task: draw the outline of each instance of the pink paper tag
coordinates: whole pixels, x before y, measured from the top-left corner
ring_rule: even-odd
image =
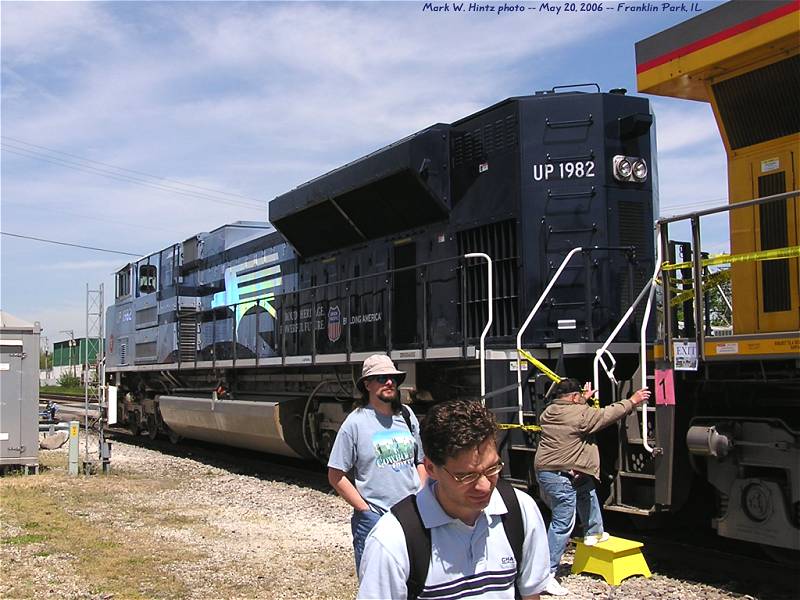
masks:
[[[656,405],[675,405],[674,384],[674,373],[672,369],[655,369],[655,383]]]

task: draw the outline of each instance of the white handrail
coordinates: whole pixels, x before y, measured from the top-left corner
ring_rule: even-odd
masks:
[[[593,362],[593,387],[597,392],[599,400],[599,366],[602,361],[602,355],[606,354],[614,358],[608,348],[643,298],[652,287],[653,283],[651,279],[645,286],[612,331],[605,343],[595,352],[595,356]]]
[[[518,333],[516,342],[517,350],[521,349],[522,345],[522,337],[529,324],[544,301],[546,297],[566,266],[570,259],[578,252],[582,251],[583,247],[576,247],[568,253],[562,262],[559,268],[541,295],[539,299],[520,328]],[[517,360],[517,380],[518,410],[519,424],[523,425],[522,408],[523,403],[522,396],[521,358],[518,353]]]
[[[493,273],[492,260],[486,253],[469,253],[464,255],[465,258],[482,258],[487,261],[488,281],[488,319],[480,338],[480,374],[481,396],[481,401],[485,406],[485,340],[493,321]],[[466,311],[466,305],[461,309]],[[466,268],[463,276],[466,276]],[[464,335],[467,335],[465,330]]]
[[[638,296],[620,320],[606,341],[595,353],[593,364],[593,386],[599,395],[599,366],[602,361],[602,354],[612,356],[608,348],[643,298],[647,293],[648,299],[640,332],[640,355],[641,389],[647,388],[646,345],[646,331],[658,276],[661,269],[662,256],[659,230],[657,235],[656,244],[657,249],[655,266],[653,274]],[[647,406],[644,405],[642,411],[642,433],[643,447],[652,454],[654,450],[647,441]]]
[[[646,337],[646,331],[648,323],[659,272],[661,271],[662,265],[661,230],[659,226],[657,233],[656,242],[656,261],[653,274],[651,280],[651,285],[648,300],[642,320],[640,346],[640,353],[641,389],[645,389],[647,385]],[[643,403],[642,410],[642,433],[643,447],[652,454],[654,449],[648,445],[647,435],[647,428],[648,418],[647,403]],[[670,301],[666,297],[663,302]]]

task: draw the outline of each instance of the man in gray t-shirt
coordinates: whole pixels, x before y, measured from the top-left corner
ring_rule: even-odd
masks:
[[[338,433],[330,455],[328,479],[331,485],[354,509],[351,526],[357,572],[366,537],[382,515],[401,499],[416,492],[425,480],[422,446],[419,435],[419,423],[413,412],[401,404],[398,389],[406,374],[398,370],[388,356],[374,355],[363,362],[362,375],[356,385],[363,395],[355,403],[357,408],[349,414]],[[346,476],[352,471],[355,486]]]

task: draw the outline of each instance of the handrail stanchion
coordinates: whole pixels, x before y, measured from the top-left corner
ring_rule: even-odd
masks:
[[[464,255],[465,258],[481,258],[487,261],[487,268],[488,280],[487,284],[488,304],[488,319],[480,338],[480,371],[481,401],[485,406],[485,396],[486,392],[485,387],[485,339],[490,329],[493,322],[493,275],[492,260],[486,253],[469,253]],[[465,275],[466,273],[466,263],[465,265]]]
[[[642,321],[641,329],[640,350],[640,354],[641,390],[647,387],[646,332],[656,287],[657,283],[657,278],[662,266],[661,241],[661,230],[658,228],[656,240],[656,260],[651,282],[649,295]],[[647,403],[643,403],[642,410],[642,437],[644,449],[652,454],[655,450],[648,444],[647,435],[648,413],[647,407]]]
[[[517,350],[522,349],[522,336],[538,310],[543,303],[546,297],[566,266],[570,259],[577,253],[584,249],[581,247],[577,247],[569,252],[541,295],[539,299],[520,328],[517,337],[516,344]],[[518,413],[519,424],[523,425],[522,408],[523,404],[522,393],[521,358],[518,354],[517,359],[517,375]]]
[[[646,345],[645,340],[647,325],[654,295],[657,277],[661,269],[661,248],[659,231],[656,242],[657,246],[657,253],[653,275],[641,291],[635,300],[625,313],[613,330],[606,341],[595,353],[593,364],[593,385],[595,390],[599,390],[599,366],[602,360],[602,355],[607,354],[613,358],[612,354],[608,350],[610,345],[636,308],[647,294],[648,300],[642,322],[640,346],[640,358],[642,362],[640,366],[642,387],[646,387]],[[647,407],[644,405],[642,422],[643,432],[643,446],[648,452],[653,453],[653,448],[649,446],[646,436],[647,420]],[[607,371],[610,380],[612,375]]]

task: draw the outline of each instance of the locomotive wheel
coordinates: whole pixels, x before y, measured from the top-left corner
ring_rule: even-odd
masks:
[[[130,413],[128,417],[127,423],[127,427],[133,436],[138,436],[141,432],[140,421],[137,413]]]
[[[158,434],[158,428],[155,416],[156,415],[150,414],[147,417],[147,433],[150,440],[155,440]]]

